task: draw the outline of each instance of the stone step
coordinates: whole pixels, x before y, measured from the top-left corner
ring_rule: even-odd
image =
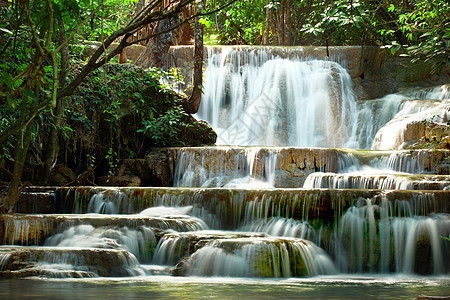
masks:
[[[134,256],[125,250],[107,249],[92,249],[53,247],[22,247],[0,246],[0,278],[15,278],[35,276],[74,278],[82,277],[113,276],[128,276],[145,275],[145,271],[140,267],[139,263]]]
[[[96,207],[108,207],[112,212],[125,214],[138,213],[149,207],[164,206],[178,207],[189,206],[194,207],[192,213],[202,219],[208,219],[211,214],[217,219],[218,225],[209,228],[236,229],[245,220],[263,217],[280,217],[293,218],[297,220],[307,220],[318,219],[322,222],[332,223],[339,219],[349,207],[356,205],[363,199],[369,199],[375,205],[382,205],[384,201],[392,204],[394,214],[408,207],[414,215],[421,215],[426,216],[432,213],[449,213],[450,191],[402,191],[322,189],[232,189],[210,188],[128,188],[85,187],[81,188],[62,188],[57,190],[57,206],[61,209],[57,213],[85,213]],[[404,207],[396,210],[398,206]]]
[[[308,176],[304,184],[304,188],[310,189],[317,188],[348,189],[371,189],[394,190],[446,190],[450,189],[450,176],[446,175],[430,175],[418,174],[414,175],[404,174],[375,174],[371,173],[363,174],[361,172],[351,173],[342,173],[338,174],[334,173],[329,173],[317,172]]]
[[[136,228],[143,226],[154,228],[155,231],[160,231],[172,229],[178,231],[188,231],[205,229],[205,223],[196,218],[187,216],[167,217],[151,217],[140,215],[98,215],[94,214],[78,215],[56,215],[52,214],[34,215],[20,215],[22,214],[10,215],[0,215],[0,241],[5,245],[43,245],[44,241],[50,236],[62,232],[72,226],[81,225],[90,225],[96,227],[119,227]]]

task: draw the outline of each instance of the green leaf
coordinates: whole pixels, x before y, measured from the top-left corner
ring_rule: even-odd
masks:
[[[37,102],[38,99],[37,98],[34,93],[34,92],[30,91],[32,90],[25,89],[24,91],[23,89],[23,95],[27,97],[28,100],[33,100],[31,101]]]
[[[11,75],[7,73],[3,73],[3,80],[2,80],[6,85],[9,88],[7,89],[12,89],[13,83],[12,78],[13,80],[12,75]]]
[[[201,18],[199,21],[199,23],[204,25],[206,28],[210,28],[211,22],[208,20],[204,18]]]
[[[13,98],[9,96],[7,96],[7,101],[9,108],[14,109],[15,107],[15,102]]]

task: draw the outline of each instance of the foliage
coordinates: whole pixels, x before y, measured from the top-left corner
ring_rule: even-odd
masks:
[[[104,65],[120,53],[125,47],[135,44],[136,40],[129,39],[134,33],[157,21],[178,16],[194,0],[179,0],[167,8],[155,10],[153,6],[146,6],[141,13],[133,17],[129,14],[134,10],[134,0],[9,0],[0,6],[0,64],[5,71],[0,75],[0,111],[2,115],[0,138],[1,147],[0,158],[2,170],[5,162],[9,164],[6,168],[11,170],[11,180],[6,197],[0,198],[0,210],[11,211],[18,198],[22,172],[26,162],[27,155],[32,153],[33,162],[42,169],[43,180],[44,184],[51,168],[58,158],[58,137],[69,138],[72,134],[77,133],[67,120],[80,120],[85,122],[92,110],[88,107],[69,116],[70,109],[66,110],[67,105],[75,99],[68,99],[89,74]],[[89,38],[96,38],[102,43],[89,58],[87,62],[70,77],[66,77],[70,58],[67,47],[69,43],[77,43],[76,37]],[[101,115],[105,117],[104,121],[112,124],[120,119],[121,103],[115,100],[108,104],[108,100],[115,99],[107,87],[96,90],[98,96],[105,100],[97,104],[100,108]],[[112,167],[113,161],[122,154],[109,146],[107,153]],[[98,87],[107,79],[105,75],[100,76],[93,75]],[[155,0],[153,4],[161,8],[163,0]],[[112,47],[112,43],[119,41],[118,46]],[[90,124],[86,122],[85,127],[89,128]],[[120,139],[120,135],[113,138]]]
[[[208,35],[218,35],[219,37],[220,44],[256,44],[260,43],[262,34],[265,24],[265,10],[266,0],[252,0],[248,1],[242,0],[238,0],[228,7],[227,9],[205,18],[208,25],[205,31]],[[225,0],[207,1],[207,10],[212,10],[223,5],[228,1]]]
[[[442,71],[448,64],[450,44],[450,2],[442,0],[432,1],[423,0],[416,2],[412,10],[408,11],[399,11],[398,23],[402,31],[406,36],[409,42],[409,45],[403,45],[407,51],[406,56],[411,57],[413,62],[421,60],[434,62],[433,69],[436,73]],[[393,4],[390,10],[399,10]]]
[[[419,60],[430,61],[434,63],[433,71],[442,72],[448,64],[450,40],[450,5],[448,1],[442,0],[433,1],[429,0],[410,1],[400,0],[377,0],[373,1],[357,0],[324,0],[320,1],[302,0],[272,0],[266,1],[252,0],[250,1],[237,1],[227,11],[211,16],[208,20],[210,27],[205,31],[209,35],[217,35],[221,43],[232,44],[263,44],[262,34],[274,34],[270,32],[264,32],[269,22],[269,12],[275,15],[274,19],[278,28],[287,26],[281,17],[284,9],[289,11],[290,19],[289,30],[292,36],[290,45],[316,45],[320,46],[331,45],[376,45],[386,47],[394,54],[401,50],[402,55],[410,57],[413,63]],[[217,6],[220,0],[209,0],[206,5],[211,8]]]
[[[118,160],[138,156],[143,156],[151,146],[179,146],[184,144],[180,136],[181,129],[191,127],[193,122],[184,111],[180,104],[180,96],[175,93],[162,83],[167,78],[174,80],[180,77],[176,70],[165,72],[156,68],[144,70],[129,64],[109,64],[92,72],[68,100],[69,104],[64,116],[65,121],[63,125],[65,142],[68,146],[68,151],[71,157],[75,157],[79,151],[98,158],[97,163],[102,164],[102,158],[107,161],[106,167],[112,172],[118,165]],[[75,73],[83,65],[80,63],[73,66],[71,73]]]
[[[366,1],[357,1],[340,0],[336,1],[325,1],[315,2],[309,7],[308,11],[310,11],[307,21],[300,29],[304,36],[312,35],[316,37],[323,37],[319,42],[323,43],[323,39],[329,40],[328,44],[332,45],[353,44],[362,44],[367,43],[367,39],[370,39],[374,32],[373,23],[372,24],[373,15],[366,5]],[[307,5],[307,1],[300,1],[295,3],[300,10]]]
[[[79,34],[79,38],[86,40],[93,40],[102,41],[107,36],[118,30],[129,22],[132,18],[134,14],[135,6],[138,0],[104,0],[104,7],[99,14],[94,15],[86,26],[83,27]],[[88,4],[83,7],[83,11],[80,11],[80,18],[87,17],[93,11],[93,7]]]
[[[189,116],[185,112],[181,105],[169,108],[169,109],[156,117],[151,118],[142,120],[142,124],[144,125],[144,129],[138,129],[138,132],[143,132],[152,139],[157,146],[161,146],[163,147],[172,145],[177,146],[182,145],[182,141],[179,137],[182,132],[181,131],[180,127],[184,127],[186,128],[194,125],[185,122],[185,117]],[[151,110],[155,113],[157,112],[154,109]]]

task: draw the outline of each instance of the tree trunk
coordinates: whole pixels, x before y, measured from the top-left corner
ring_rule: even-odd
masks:
[[[290,46],[291,44],[291,26],[292,28],[291,21],[291,0],[285,0],[284,4],[284,40],[283,45],[286,46]]]
[[[13,213],[15,204],[18,202],[20,194],[20,189],[21,177],[27,154],[30,143],[32,130],[33,128],[34,122],[29,122],[24,131],[19,132],[17,142],[14,164],[14,168],[11,181],[9,185],[7,195],[3,199],[1,205],[5,211],[9,213]],[[33,107],[30,112],[30,114],[34,114],[35,107]],[[22,109],[23,111],[26,110],[26,105],[24,102]]]
[[[176,45],[187,45],[192,44],[191,39],[192,41],[193,35],[193,31],[189,23],[190,22],[187,22],[182,24],[178,31],[177,38],[175,42]],[[183,10],[181,17],[183,20],[187,19],[193,15],[193,8],[186,6]]]
[[[281,3],[280,6],[279,10],[277,12],[276,24],[277,32],[277,45],[280,46],[284,45],[284,12],[285,6],[284,8],[284,3]]]
[[[197,112],[201,102],[202,86],[202,80],[203,72],[202,74],[203,62],[203,32],[204,26],[199,22],[201,17],[197,16],[195,20],[194,39],[195,39],[194,60],[194,69],[193,90],[191,95],[188,101],[183,105],[187,113],[193,114]],[[203,0],[197,2],[197,12],[202,12],[203,8]]]
[[[269,8],[266,8],[266,25],[263,34],[262,41],[262,45],[269,45],[270,43],[269,34],[270,36],[270,25],[269,27],[270,12]],[[267,0],[266,3],[267,4],[270,2]]]
[[[61,126],[63,113],[65,108],[65,97],[57,98],[56,108],[55,106],[54,126],[50,126],[50,133],[47,140],[47,148],[44,154],[43,163],[43,167],[41,171],[41,175],[38,182],[43,185],[47,183],[48,178],[55,162],[57,158],[59,145],[58,146],[60,128]],[[61,49],[61,70],[58,75],[59,86],[63,87],[66,83],[66,78],[69,66],[69,49],[67,44]],[[61,30],[58,36],[59,43],[61,44],[67,40],[66,33],[64,29],[64,23],[59,13],[58,16],[58,21],[61,25],[60,26]]]
[[[278,31],[277,20],[277,16],[276,11],[275,13],[273,9],[267,9],[267,28],[268,28],[267,32],[267,36],[268,36],[266,45],[278,45]]]

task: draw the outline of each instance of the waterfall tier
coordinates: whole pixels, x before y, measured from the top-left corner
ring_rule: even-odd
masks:
[[[265,238],[238,238],[218,239],[208,242],[193,254],[178,264],[175,270],[177,275],[213,276],[258,277],[288,277],[311,276],[325,274],[335,274],[336,270],[329,256],[321,249],[311,242],[299,239],[275,238],[263,237]]]
[[[408,148],[417,143],[424,134],[425,128],[416,125],[424,122],[441,124],[446,131],[450,96],[448,84],[429,88],[398,88],[399,82],[389,83],[398,65],[389,64],[385,55],[380,54],[376,48],[344,47],[297,47],[221,47],[207,47],[205,58],[205,68],[204,93],[197,117],[210,123],[218,134],[218,143],[228,145],[260,145],[273,146],[370,148],[384,150]],[[171,52],[169,65],[187,71],[186,77],[191,78],[192,47],[173,47]],[[384,72],[390,75],[386,82],[378,77]],[[397,80],[411,81],[403,76],[397,76]],[[399,70],[404,76],[405,70]]]
[[[289,188],[302,187],[307,177],[316,172],[323,172],[342,173],[359,170],[364,171],[366,167],[380,169],[392,172],[403,172],[415,174],[425,173],[446,175],[450,174],[450,164],[448,164],[449,150],[384,151],[366,151],[314,148],[259,147],[200,147],[176,149],[176,167],[174,173],[174,186],[183,187],[237,187],[241,184],[246,187],[251,186],[253,182],[255,187],[280,187]],[[266,185],[259,185],[262,181]],[[257,180],[252,182],[249,178]]]
[[[220,226],[227,228],[236,228],[248,218],[275,216],[292,217],[300,220],[322,216],[330,222],[336,217],[342,215],[344,211],[353,205],[361,198],[377,201],[384,198],[392,202],[407,200],[417,215],[427,215],[433,212],[439,212],[448,213],[450,208],[448,201],[450,191],[391,191],[369,190],[344,190],[322,189],[313,190],[299,189],[237,189],[203,188],[107,188],[84,187],[82,188],[62,188],[57,191],[57,201],[73,207],[76,213],[98,213],[98,211],[87,210],[88,207],[99,207],[94,205],[88,205],[98,202],[107,203],[116,209],[113,213],[129,214],[137,213],[149,207],[167,206],[172,207],[182,207],[193,206],[190,214],[208,222],[212,214],[220,220]],[[140,219],[134,215],[131,219]],[[80,211],[80,207],[86,209]]]
[[[439,237],[450,235],[449,202],[450,191],[406,191],[273,189],[253,190],[196,188],[125,188],[121,189],[95,188],[65,188],[58,190],[56,201],[69,201],[74,198],[74,208],[91,207],[100,199],[130,209],[132,203],[139,210],[150,207],[142,213],[161,217],[146,217],[142,215],[105,216],[95,215],[32,215],[2,216],[3,240],[5,244],[39,245],[100,248],[127,251],[141,263],[148,262],[173,265],[169,271],[179,275],[224,276],[248,276],[277,277],[327,274],[337,272],[447,274],[448,270],[448,243]],[[166,233],[168,229],[193,232]],[[3,264],[10,259],[5,253],[1,259]],[[221,231],[200,231],[209,228]],[[201,218],[208,226],[198,223]],[[163,215],[173,215],[164,219]]]
[[[11,278],[37,276],[41,276],[57,278],[76,278],[106,276],[132,276],[145,275],[145,271],[141,268],[139,263],[135,257],[126,250],[100,249],[85,248],[87,249],[52,247],[22,247],[0,246],[0,277],[7,278]]]
[[[437,190],[450,189],[450,176],[434,175],[420,175],[398,174],[362,174],[362,172],[340,174],[317,172],[308,176],[302,188],[310,189],[319,188],[344,189],[370,189],[393,190]]]
[[[208,55],[208,62],[205,68],[204,94],[197,117],[208,122],[218,134],[218,144],[229,145],[242,145],[246,146],[259,145],[309,147],[350,147],[355,148],[359,146],[355,139],[357,119],[357,107],[350,76],[346,70],[337,62],[314,60],[304,61],[300,58],[296,59],[283,59],[260,51],[247,52],[247,59],[242,59],[240,51],[226,50],[219,52],[211,50]]]
[[[124,227],[136,229],[142,227],[155,228],[161,230],[189,231],[207,229],[207,227],[203,221],[191,216],[153,217],[148,217],[141,215],[97,215],[93,214],[81,215],[34,215],[1,215],[0,218],[0,240],[7,245],[42,245],[45,239],[52,235],[59,233],[74,226],[85,225],[89,225],[95,227]]]

